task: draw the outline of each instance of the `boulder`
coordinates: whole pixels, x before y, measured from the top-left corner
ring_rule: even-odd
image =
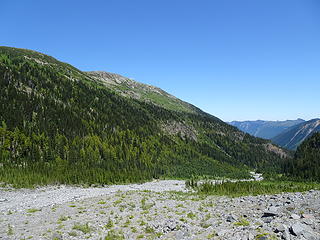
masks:
[[[264,223],[268,223],[267,224],[272,222],[273,218],[274,217],[264,217],[263,220]]]
[[[295,220],[301,219],[300,218],[300,216],[296,214],[291,214],[290,218],[294,219]]]
[[[320,235],[314,232],[306,231],[307,232],[303,232],[302,235],[302,236],[308,240],[318,240],[320,239]]]
[[[309,231],[307,232],[312,232],[312,231],[311,227],[305,224],[299,222],[294,224],[290,227],[290,231],[293,235],[297,236],[299,236],[303,233]]]
[[[290,234],[288,230],[287,230],[283,232],[282,235],[282,239],[286,240],[290,240],[291,239]]]
[[[275,229],[275,233],[288,231],[288,226],[285,225],[285,224],[282,224],[278,225]]]
[[[271,207],[264,211],[264,213],[262,217],[269,217],[278,216],[279,214],[278,208],[273,206],[271,206]]]
[[[237,218],[233,215],[231,214],[227,216],[226,221],[228,222],[232,222],[236,221]]]
[[[307,219],[314,219],[314,216],[310,214],[302,214],[302,218]]]
[[[219,229],[221,230],[217,231],[217,236],[221,236],[220,237],[225,235],[228,231],[229,230],[223,229]]]

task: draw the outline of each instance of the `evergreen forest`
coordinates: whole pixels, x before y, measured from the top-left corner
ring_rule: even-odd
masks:
[[[283,150],[273,145],[267,140],[256,138],[242,132],[211,115],[205,113],[193,106],[198,111],[183,111],[166,108],[153,102],[123,96],[114,90],[95,80],[88,74],[44,54],[29,50],[6,47],[0,47],[0,181],[18,186],[30,186],[40,184],[104,184],[126,182],[139,182],[162,177],[188,178],[194,175],[213,177],[245,178],[249,176],[248,171],[254,169],[261,171],[279,171],[284,160],[283,154],[278,154]],[[182,126],[178,131],[174,126]]]

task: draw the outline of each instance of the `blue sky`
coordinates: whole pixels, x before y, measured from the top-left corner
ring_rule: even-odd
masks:
[[[225,121],[236,120],[254,120],[259,119],[278,120],[302,118],[307,119],[320,117],[320,1],[314,0],[193,0],[124,0],[86,1],[0,0],[0,45],[31,49],[43,52],[73,65],[82,70],[102,70],[119,73],[144,83],[155,85],[184,100],[193,104]]]

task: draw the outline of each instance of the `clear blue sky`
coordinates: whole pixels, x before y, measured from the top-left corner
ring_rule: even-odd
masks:
[[[47,1],[41,0],[0,0],[0,45],[31,49],[43,52],[69,63],[82,70],[103,70],[119,73],[142,82],[158,86],[184,100],[189,102],[226,121],[235,120],[253,120],[257,119],[278,120],[301,118],[308,119],[320,117],[320,0],[192,0],[89,0],[84,1],[62,0]]]

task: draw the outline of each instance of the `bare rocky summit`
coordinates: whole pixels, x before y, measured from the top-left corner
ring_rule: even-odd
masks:
[[[288,240],[303,239],[320,239],[320,191],[311,191],[303,193],[289,193],[232,198],[226,197],[197,195],[191,192],[186,192],[183,181],[157,181],[149,183],[106,187],[102,188],[58,187],[48,187],[31,190],[27,189],[0,189],[0,239],[161,239],[232,239],[236,240],[245,239],[284,239]]]

